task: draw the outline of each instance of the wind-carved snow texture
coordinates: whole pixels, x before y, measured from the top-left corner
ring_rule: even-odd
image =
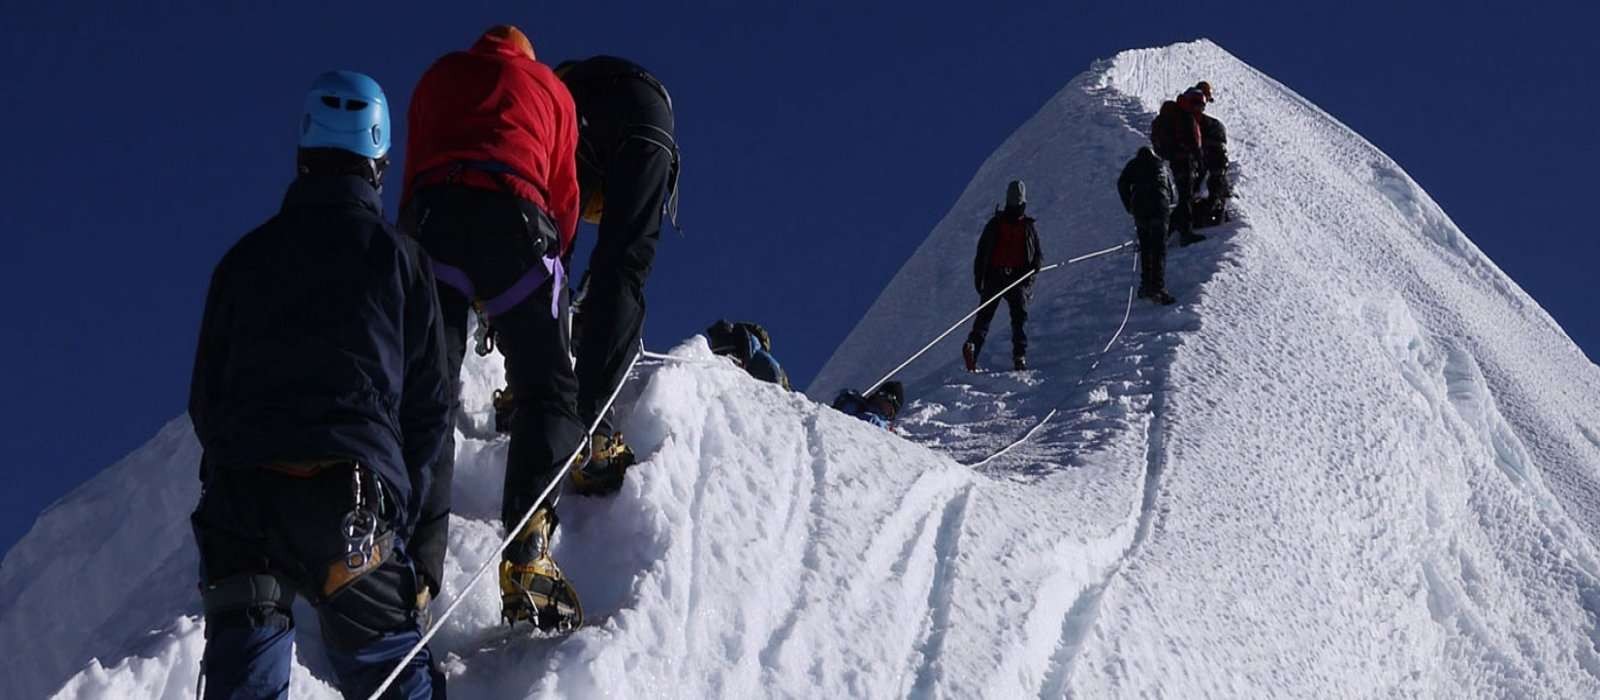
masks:
[[[1143,128],[1161,100],[1204,78],[1219,88],[1212,111],[1229,126],[1244,223],[1169,259],[1176,312],[1137,306],[1125,337],[1081,385],[1078,379],[1115,325],[1126,278],[1116,261],[1097,261],[1046,274],[1038,284],[1030,352],[1036,372],[963,375],[953,344],[908,372],[914,403],[900,428],[909,438],[973,463],[1008,445],[1056,408],[1061,412],[1023,444],[984,466],[983,476],[1028,484],[1038,500],[1112,524],[1117,512],[1136,514],[1136,529],[1066,529],[1111,544],[1118,554],[1069,602],[1040,694],[1220,696],[1376,694],[1590,696],[1596,693],[1595,531],[1600,440],[1596,440],[1597,372],[1549,317],[1472,244],[1398,165],[1320,110],[1209,43],[1121,54],[1081,77],[1000,149],[819,375],[813,397],[864,384],[975,303],[966,268],[976,231],[1012,177],[1026,178],[1049,258],[1058,259],[1119,242],[1128,229],[1110,191],[1113,174],[1143,135],[1126,134],[1119,121]],[[1009,335],[1002,319],[989,338],[990,363],[1004,363]],[[1041,514],[1032,527],[1060,526]]]
[[[1081,74],[998,149],[820,374],[811,396],[866,385],[975,303],[968,264],[975,235],[1010,179],[1025,178],[1050,260],[1119,244],[1133,234],[1111,186],[1162,99],[1203,78],[1213,82],[1238,162],[1239,221],[1169,255],[1169,286],[1182,302],[1168,309],[1137,301],[1115,344],[1133,274],[1130,251],[1046,273],[1034,289],[1029,372],[964,373],[954,338],[903,373],[912,402],[891,434],[745,376],[692,339],[672,351],[681,361],[646,365],[623,392],[623,423],[642,460],[614,499],[563,499],[556,553],[585,600],[592,625],[560,640],[504,631],[492,576],[468,592],[460,587],[494,549],[505,442],[490,431],[489,396],[503,375],[497,362],[469,362],[444,600],[466,599],[433,644],[456,697],[1260,697],[1265,696],[1594,697],[1600,694],[1600,477],[1600,372],[1390,159],[1321,111],[1211,43],[1121,53]],[[56,504],[0,566],[0,697],[192,697],[203,642],[187,517],[198,492],[194,438],[179,419],[143,448]],[[300,609],[295,697],[334,697],[308,610]],[[1009,333],[1002,317],[989,338],[988,364],[1008,358]]]

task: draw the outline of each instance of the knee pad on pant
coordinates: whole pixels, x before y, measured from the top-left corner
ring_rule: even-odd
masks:
[[[217,627],[279,627],[286,628],[292,624],[290,613],[295,595],[294,589],[288,581],[270,573],[255,573],[229,577],[201,585],[201,596],[207,627],[206,636],[210,637]]]

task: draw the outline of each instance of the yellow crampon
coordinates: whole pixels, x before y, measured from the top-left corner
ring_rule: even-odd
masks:
[[[570,472],[571,487],[578,494],[584,496],[605,496],[617,492],[621,487],[626,470],[635,463],[635,455],[624,441],[619,431],[613,435],[595,434],[592,438],[587,461]]]
[[[528,621],[544,631],[568,632],[583,625],[583,612],[578,596],[566,580],[550,553],[549,545],[555,526],[555,517],[548,507],[541,507],[513,541],[515,548],[533,554],[527,561],[519,562],[509,557],[502,560],[500,567],[500,584],[502,595],[502,616],[507,623],[513,625],[520,621]]]

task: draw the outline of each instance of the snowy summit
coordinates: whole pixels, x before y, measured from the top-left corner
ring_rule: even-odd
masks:
[[[868,385],[970,308],[972,242],[1011,179],[1025,179],[1048,263],[1119,244],[1134,234],[1115,192],[1117,172],[1142,143],[1159,103],[1202,79],[1217,87],[1212,113],[1227,123],[1238,174],[1235,222],[1210,230],[1210,241],[1170,252],[1167,283],[1177,307],[1136,302],[1119,335],[1135,273],[1132,250],[1045,272],[1035,286],[1029,371],[967,374],[954,337],[902,373],[910,402],[889,433],[720,364],[697,337],[672,350],[680,361],[646,363],[624,391],[623,423],[642,460],[616,498],[563,500],[557,555],[583,596],[590,624],[565,639],[504,632],[495,582],[460,588],[495,547],[504,444],[491,430],[489,396],[504,374],[498,363],[468,363],[444,601],[468,597],[434,643],[456,697],[1369,697],[1600,697],[1600,467],[1600,371],[1526,294],[1477,249],[1396,163],[1329,115],[1211,43],[1121,53],[1077,77],[1002,145],[849,336],[810,388],[812,399]],[[0,565],[0,698],[193,698],[204,634],[188,516],[198,497],[198,448],[186,419],[176,419],[149,443],[54,505]],[[294,698],[334,698],[309,610],[301,610]]]

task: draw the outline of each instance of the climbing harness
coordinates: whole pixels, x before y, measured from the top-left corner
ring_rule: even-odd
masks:
[[[560,294],[553,292],[565,285],[565,270],[559,258],[546,255],[539,259],[539,264],[532,265],[509,287],[498,295],[485,300],[479,296],[476,287],[464,270],[434,259],[430,262],[437,280],[453,288],[470,300],[478,324],[474,334],[475,352],[483,357],[495,350],[495,339],[492,324],[493,317],[506,313],[532,295],[548,280],[553,280],[550,309],[552,318],[560,318]]]
[[[352,510],[345,515],[341,527],[341,532],[345,545],[345,567],[351,571],[357,571],[365,568],[374,557],[374,546],[379,527],[378,514],[367,505],[361,478],[362,469],[356,465],[351,471]]]
[[[524,233],[529,236],[533,254],[540,262],[531,265],[509,287],[489,299],[482,297],[469,275],[461,268],[430,257],[431,270],[438,281],[454,289],[469,300],[477,322],[473,337],[475,353],[485,357],[496,349],[496,341],[492,321],[494,317],[506,313],[530,297],[548,280],[552,280],[550,306],[552,318],[560,318],[560,295],[555,291],[565,287],[565,270],[561,258],[561,240],[541,203],[528,202],[534,206],[538,221],[531,218],[526,210],[520,210]],[[511,166],[493,160],[461,160],[424,171],[413,178],[413,184],[433,181],[446,185],[459,185],[465,172],[477,172],[496,177],[505,193],[516,195],[508,181],[514,179],[527,183],[547,202],[549,197],[544,188]],[[417,224],[417,231],[425,231],[432,210],[424,208]]]

